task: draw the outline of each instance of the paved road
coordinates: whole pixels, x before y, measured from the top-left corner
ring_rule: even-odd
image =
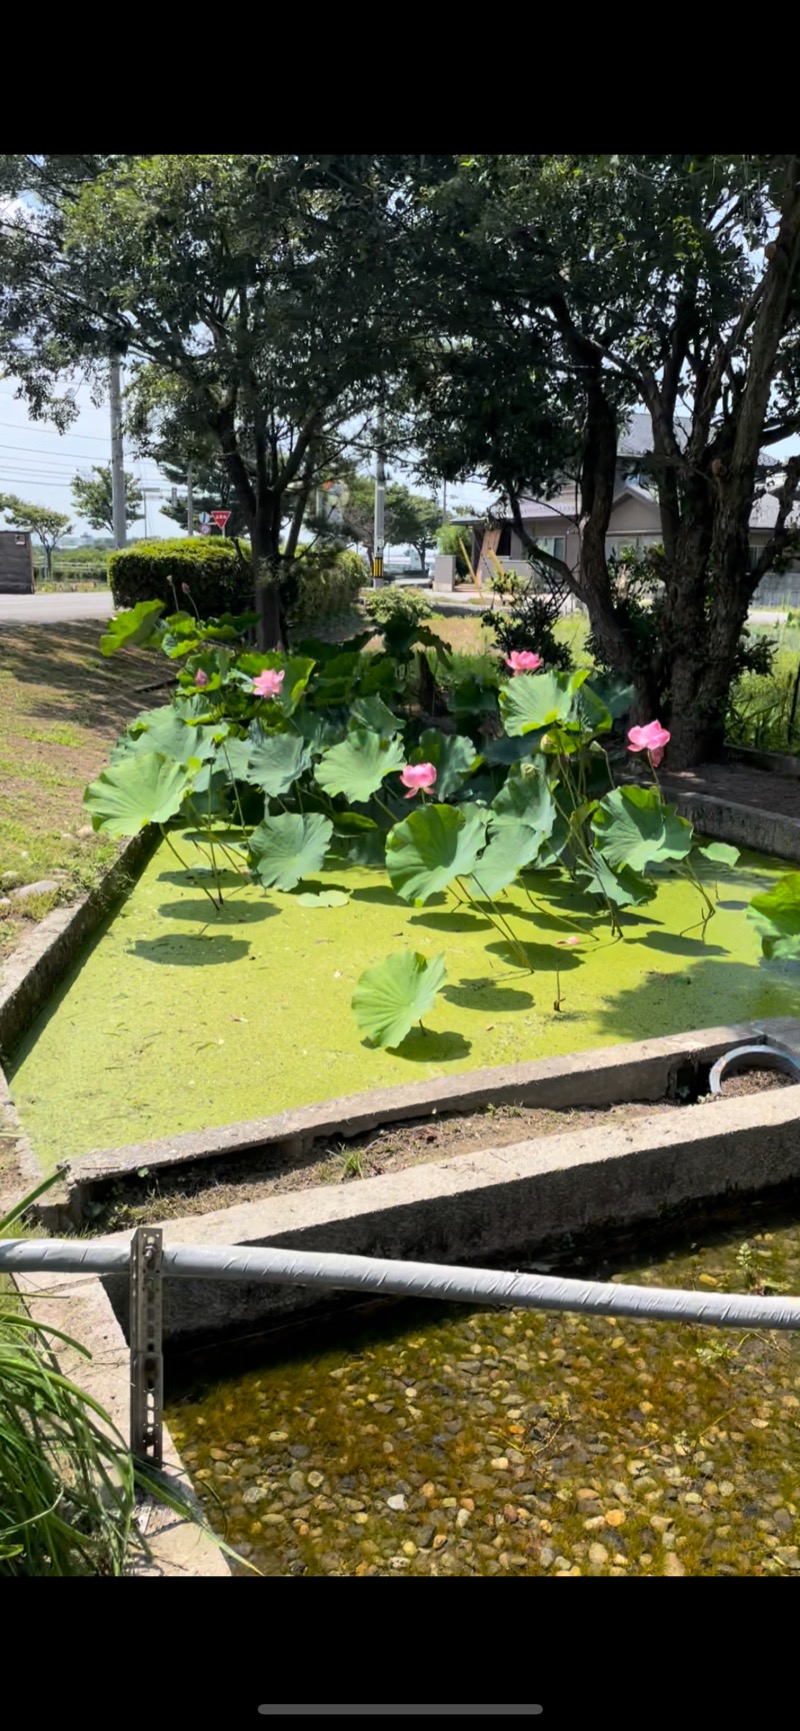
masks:
[[[50,624],[109,618],[114,608],[110,591],[98,589],[96,593],[83,592],[60,594],[52,593],[37,595],[0,595],[0,625],[17,624]]]
[[[0,595],[0,624],[61,623],[108,618],[114,609],[110,591],[99,589],[95,592],[31,595]],[[464,615],[482,611],[490,604],[490,599],[462,592],[452,596],[439,593],[430,597],[445,612]],[[785,612],[754,610],[750,616],[754,623],[775,624],[783,622],[786,616]]]

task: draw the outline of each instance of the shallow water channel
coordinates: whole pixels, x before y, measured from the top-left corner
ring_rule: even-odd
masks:
[[[167,1418],[212,1525],[265,1574],[332,1575],[412,1574],[782,1575],[800,1571],[800,1337],[796,1334],[747,1333],[589,1317],[406,1304],[341,1315],[311,1331],[172,1363]],[[656,1285],[714,1290],[800,1293],[800,1200],[778,1216],[755,1204],[737,1230],[715,1231],[653,1258],[571,1271]]]

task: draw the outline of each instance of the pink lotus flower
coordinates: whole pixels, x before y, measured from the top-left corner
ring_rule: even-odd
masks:
[[[562,940],[558,940],[559,947],[574,947],[580,944],[582,940],[580,935],[572,935]]]
[[[659,765],[664,755],[664,749],[671,737],[669,731],[663,728],[657,719],[643,727],[632,727],[628,733],[628,749],[632,752],[647,751],[654,768]]]
[[[400,779],[404,787],[408,790],[405,796],[408,800],[413,798],[417,792],[433,787],[437,779],[437,772],[435,766],[430,763],[421,763],[416,765],[408,765],[401,771]]]
[[[202,687],[206,686],[209,682],[209,676],[203,669],[199,669],[196,673],[195,678],[195,682],[197,686]]]
[[[522,651],[513,651],[505,657],[506,664],[514,675],[522,673],[533,673],[539,670],[543,665],[542,657],[534,652],[524,650]]]
[[[282,687],[285,677],[285,672],[268,669],[262,672],[254,681],[253,686],[254,693],[261,697],[268,699],[274,699],[280,696]]]

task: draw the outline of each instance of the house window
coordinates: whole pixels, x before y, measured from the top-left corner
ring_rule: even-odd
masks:
[[[538,545],[544,552],[549,554],[553,557],[563,561],[565,559],[566,545],[566,538],[562,536],[556,537],[538,537]]]
[[[500,529],[496,556],[502,558],[507,558],[511,556],[511,524],[504,524]]]
[[[15,534],[15,545],[24,547],[26,543],[26,536],[22,533]]]

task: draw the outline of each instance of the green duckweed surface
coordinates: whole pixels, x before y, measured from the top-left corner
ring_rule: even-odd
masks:
[[[93,1150],[242,1120],[379,1086],[768,1015],[794,1014],[798,1003],[791,966],[761,963],[758,941],[744,910],[752,894],[779,874],[776,864],[750,855],[720,884],[718,910],[700,941],[700,897],[685,881],[665,877],[655,902],[624,920],[624,941],[612,942],[606,926],[592,919],[564,876],[550,874],[536,910],[516,888],[507,898],[534,972],[526,974],[512,964],[509,948],[481,916],[448,911],[445,897],[417,910],[399,903],[377,871],[331,871],[324,882],[350,892],[344,907],[304,906],[295,896],[264,892],[239,880],[219,916],[162,844],[122,907],[85,951],[16,1056],[12,1084],[21,1119],[44,1166]],[[428,956],[444,954],[449,980],[422,1030],[414,1030],[398,1052],[371,1050],[362,1042],[349,1006],[354,986],[363,969],[404,946]],[[181,850],[197,866],[199,857],[183,839]],[[562,947],[576,929],[582,935],[578,947]]]
[[[800,1571],[800,1340],[797,1335],[735,1333],[681,1326],[515,1312],[475,1312],[430,1306],[335,1322],[288,1355],[286,1346],[206,1360],[191,1378],[184,1363],[171,1392],[168,1421],[212,1523],[262,1574],[784,1575]],[[800,1224],[770,1222],[755,1208],[748,1241],[730,1235],[625,1273],[624,1278],[657,1286],[800,1292]]]

